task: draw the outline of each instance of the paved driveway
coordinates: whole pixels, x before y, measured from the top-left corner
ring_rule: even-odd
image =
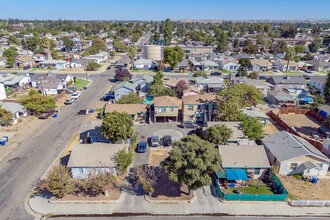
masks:
[[[148,137],[149,138],[154,134],[159,135],[161,138],[165,135],[171,135],[173,138],[173,140],[179,140],[183,137],[189,135],[187,134],[192,133],[193,129],[184,129],[180,127],[179,128],[180,123],[173,122],[171,123],[163,123],[153,124],[147,125],[149,124],[141,125],[137,125],[136,124],[135,129],[138,134],[139,141],[148,141]],[[148,146],[146,153],[136,153],[135,156],[133,164],[135,165],[139,165],[148,163],[149,159],[149,152],[150,150]]]

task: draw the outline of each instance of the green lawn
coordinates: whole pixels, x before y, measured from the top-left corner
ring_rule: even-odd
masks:
[[[248,181],[248,186],[244,187],[240,187],[230,188],[227,189],[231,192],[228,193],[233,193],[233,190],[241,190],[239,191],[243,194],[274,194],[271,189],[271,188],[266,185],[262,183],[261,183],[259,187],[258,186],[258,180],[253,180],[249,182]]]
[[[289,72],[283,71],[284,74],[289,75],[304,75],[304,73],[299,71],[287,71]]]
[[[90,81],[79,78],[76,78],[75,83],[72,85],[75,86],[78,90],[82,90],[83,87],[88,85],[90,82]]]

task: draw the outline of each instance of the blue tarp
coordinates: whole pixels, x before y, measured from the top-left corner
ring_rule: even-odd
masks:
[[[248,180],[248,177],[245,169],[225,169],[225,173],[227,177],[227,180]]]

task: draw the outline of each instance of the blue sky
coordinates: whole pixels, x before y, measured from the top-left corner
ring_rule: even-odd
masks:
[[[197,19],[226,19],[230,20],[253,19],[330,19],[330,0],[0,0],[0,18],[40,19],[50,19],[97,20],[163,20],[167,18],[174,19],[182,19],[186,18]]]

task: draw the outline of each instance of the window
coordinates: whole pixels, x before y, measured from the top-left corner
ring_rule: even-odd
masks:
[[[188,110],[194,110],[194,106],[190,105],[188,105]]]
[[[83,173],[83,168],[78,168],[78,173],[81,174]]]
[[[174,112],[174,108],[173,107],[169,108],[172,110],[169,111]]]
[[[161,112],[166,112],[166,108],[158,108],[158,112],[163,113]]]
[[[255,176],[256,175],[260,175],[260,168],[255,168],[254,171]]]
[[[296,169],[296,168],[298,165],[298,163],[291,163],[290,168],[292,170]]]

